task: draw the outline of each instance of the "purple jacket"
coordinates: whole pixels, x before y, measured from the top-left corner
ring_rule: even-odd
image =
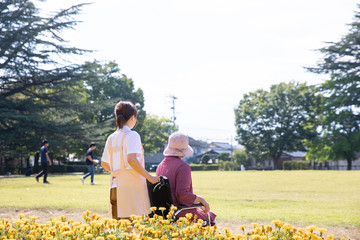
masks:
[[[157,168],[156,173],[157,176],[164,176],[169,179],[172,195],[173,200],[175,206],[182,205],[190,206],[195,202],[196,196],[193,192],[191,173],[191,169],[189,165],[179,158],[171,156],[166,156]],[[192,209],[188,210],[184,210],[179,213],[177,217],[183,217],[187,213],[191,213],[199,219],[207,220],[208,216],[202,210],[198,209]],[[216,216],[214,213],[210,212],[211,223],[213,224]]]

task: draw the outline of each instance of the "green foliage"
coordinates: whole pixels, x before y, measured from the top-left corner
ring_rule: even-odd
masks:
[[[220,153],[218,156],[219,161],[220,160],[227,161],[231,161],[231,158],[229,153],[228,153],[222,152],[224,153]]]
[[[1,157],[7,159],[32,155],[39,151],[42,139],[47,138],[50,144],[49,151],[52,156],[62,160],[70,153],[74,153],[81,159],[92,140],[98,143],[96,152],[100,153],[108,135],[116,129],[114,117],[114,105],[121,100],[130,100],[137,106],[139,124],[134,130],[141,131],[142,124],[146,114],[143,109],[144,103],[144,97],[141,89],[135,89],[132,80],[121,73],[116,63],[110,62],[102,64],[96,61],[82,64],[73,64],[68,61],[63,61],[68,55],[81,54],[88,51],[67,46],[67,42],[61,37],[64,30],[74,28],[78,22],[72,19],[79,13],[84,4],[76,5],[64,10],[59,11],[46,17],[39,15],[39,10],[33,2],[26,0],[22,1],[10,0],[0,4],[0,142]]]
[[[111,62],[99,63],[97,60],[92,62],[87,62],[81,66],[82,82],[82,86],[80,92],[84,96],[82,102],[83,108],[78,110],[79,119],[82,123],[85,129],[84,133],[85,135],[83,139],[78,139],[73,145],[73,152],[75,152],[81,156],[86,152],[89,142],[93,141],[97,142],[97,152],[102,152],[106,139],[116,128],[114,112],[115,105],[121,100],[131,101],[135,104],[138,110],[138,115],[137,117],[139,124],[134,130],[139,131],[141,128],[146,114],[143,109],[144,103],[143,93],[141,89],[135,89],[132,79],[121,73],[117,63]]]
[[[242,165],[247,166],[249,163],[248,155],[247,155],[245,150],[235,149],[234,152],[234,160],[237,164],[237,165],[241,166]]]
[[[204,171],[219,170],[219,164],[191,164],[190,166],[192,171]]]
[[[238,106],[235,110],[235,119],[237,131],[237,139],[239,143],[246,147],[246,151],[252,156],[258,159],[263,159],[267,156],[271,157],[276,163],[283,151],[291,151],[304,150],[303,139],[313,139],[316,135],[316,129],[307,127],[309,124],[313,124],[315,117],[315,110],[319,103],[320,99],[315,93],[315,88],[304,84],[289,82],[291,83],[282,83],[271,86],[270,91],[258,90],[244,95]]]
[[[286,170],[305,170],[309,169],[309,163],[306,161],[284,161],[283,164],[283,169]]]
[[[177,128],[172,120],[155,116],[156,115],[147,114],[145,119],[139,132],[140,136],[142,137],[142,141],[145,153],[153,152],[157,152],[167,144],[168,138],[171,134],[177,130]]]
[[[220,161],[219,164],[219,170],[228,171],[230,171],[239,170],[240,166],[235,162],[225,161]]]
[[[82,54],[84,50],[68,47],[61,35],[61,31],[72,28],[78,23],[71,18],[79,13],[80,9],[83,5],[77,5],[58,12],[49,17],[40,17],[39,11],[33,3],[27,0],[22,1],[11,0],[0,3],[0,119],[0,149],[3,157],[22,156],[37,151],[40,147],[41,139],[46,137],[51,143],[52,148],[60,151],[65,146],[60,143],[76,137],[82,137],[82,128],[75,114],[78,107],[78,98],[73,89],[77,87],[80,74],[78,65],[58,61],[66,56],[76,54]]]
[[[328,43],[328,46],[319,50],[324,56],[322,60],[316,68],[308,68],[311,72],[329,75],[329,79],[323,83],[319,89],[325,96],[324,107],[322,114],[323,121],[319,122],[322,127],[320,135],[322,140],[326,142],[327,148],[323,150],[320,146],[325,144],[319,141],[309,144],[312,151],[323,158],[327,157],[333,160],[348,159],[348,168],[350,171],[352,161],[356,159],[356,152],[360,151],[360,114],[359,110],[360,104],[360,67],[360,37],[359,33],[360,29],[360,15],[358,11],[355,15],[354,22],[350,24],[351,27],[349,31],[340,41]]]
[[[359,110],[360,104],[360,74],[359,70],[360,62],[359,52],[360,46],[360,37],[359,33],[360,27],[360,16],[358,11],[355,15],[354,22],[350,24],[351,27],[348,33],[338,42],[332,42],[326,47],[319,50],[324,56],[322,60],[316,68],[308,68],[311,72],[329,75],[329,79],[323,83],[319,89],[325,96],[324,107],[322,114],[323,121],[319,122],[322,127],[319,140],[309,143],[310,151],[315,155],[320,156],[320,160],[325,158],[329,158],[333,160],[347,159],[348,163],[348,170],[350,170],[352,161],[356,159],[356,152],[360,151],[360,114]],[[322,141],[326,142],[327,149],[322,149],[320,145],[325,145]]]
[[[203,164],[208,164],[208,163],[210,159],[209,155],[208,154],[204,154],[201,158],[200,162]]]

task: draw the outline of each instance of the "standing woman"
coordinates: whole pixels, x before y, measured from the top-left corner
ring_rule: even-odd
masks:
[[[115,108],[115,113],[117,130],[108,137],[101,160],[101,166],[111,173],[110,186],[110,206],[113,219],[127,218],[131,215],[142,215],[150,213],[150,205],[146,181],[147,180],[152,183],[156,183],[160,180],[158,177],[150,175],[144,168],[144,158],[140,135],[136,132],[131,130],[135,125],[137,121],[137,109],[133,103],[126,101],[120,101]]]

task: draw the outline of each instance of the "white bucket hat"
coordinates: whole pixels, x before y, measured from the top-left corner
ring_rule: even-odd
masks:
[[[187,135],[183,133],[179,132],[175,132],[169,136],[168,145],[164,151],[163,154],[166,156],[180,156],[184,157],[188,156],[192,156],[194,151],[193,150],[188,144],[189,144],[189,139]]]

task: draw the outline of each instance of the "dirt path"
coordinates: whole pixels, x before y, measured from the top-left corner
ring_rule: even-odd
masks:
[[[76,221],[83,221],[82,216],[83,210],[47,210],[27,209],[23,209],[15,210],[17,209],[0,208],[0,218],[9,218],[13,220],[17,219],[18,214],[23,214],[27,217],[32,216],[36,216],[40,219],[36,222],[43,223],[48,222],[50,218],[57,217],[63,215],[68,219],[72,219]],[[360,240],[360,227],[339,227],[329,226],[316,226],[319,227],[323,227],[327,229],[329,234],[336,236],[337,240],[344,236],[347,239],[353,239]],[[233,233],[240,233],[238,226],[241,225],[246,225],[250,229],[251,225],[251,221],[237,220],[221,220],[217,222],[219,229],[226,227],[231,229]],[[105,212],[95,212],[104,217],[111,217]],[[271,222],[257,222],[260,224],[271,224]],[[301,227],[303,228],[307,226],[301,226],[293,225],[297,228]]]

